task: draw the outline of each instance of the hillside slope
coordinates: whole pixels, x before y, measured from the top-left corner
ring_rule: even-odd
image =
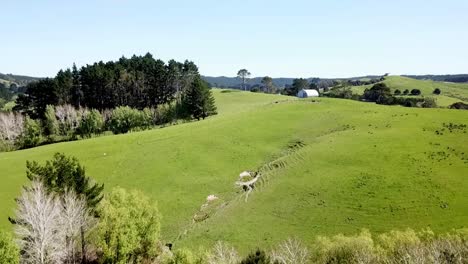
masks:
[[[392,89],[392,93],[398,88],[402,93],[406,88],[410,91],[413,89],[417,89],[421,90],[422,96],[426,96],[435,98],[439,106],[448,106],[456,102],[463,102],[468,103],[468,83],[460,83],[440,82],[429,80],[419,80],[411,78],[399,76],[387,76],[384,82]],[[372,85],[367,85],[363,86],[356,86],[351,89],[356,93],[362,94],[366,88],[372,87]],[[441,95],[433,95],[433,91],[438,87],[441,91]]]
[[[468,144],[461,144],[468,141],[468,112],[444,109],[424,109],[384,106],[347,100],[320,98],[314,101],[245,92],[228,92],[216,90],[215,94],[220,114],[207,120],[148,131],[115,136],[105,136],[87,140],[50,145],[27,150],[0,154],[0,224],[2,228],[9,228],[6,217],[12,214],[15,198],[25,180],[25,160],[45,161],[58,151],[77,156],[93,178],[104,183],[107,191],[114,186],[140,189],[158,201],[160,210],[163,215],[162,234],[167,241],[174,242],[176,247],[196,247],[211,244],[218,240],[230,241],[242,250],[271,245],[290,236],[295,236],[310,242],[318,234],[353,233],[362,228],[378,232],[407,227],[418,228],[430,227],[438,232],[466,226],[468,222],[468,178]],[[259,170],[263,173],[262,183],[246,200],[234,183],[242,170]],[[198,212],[209,194],[217,195],[220,199],[205,211]],[[204,216],[193,221],[194,214]]]

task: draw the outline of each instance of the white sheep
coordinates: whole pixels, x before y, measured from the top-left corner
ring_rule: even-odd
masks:
[[[241,179],[245,177],[252,177],[251,172],[247,171],[245,171],[239,174],[239,178]]]

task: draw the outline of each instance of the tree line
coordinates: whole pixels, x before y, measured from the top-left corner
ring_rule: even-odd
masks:
[[[128,106],[134,108],[141,109],[169,103],[176,99],[181,99],[183,95],[190,87],[195,78],[200,78],[197,66],[192,62],[187,60],[182,63],[171,59],[168,63],[155,58],[148,52],[145,56],[133,56],[129,58],[122,57],[118,61],[100,62],[84,66],[79,69],[75,65],[70,69],[60,70],[54,78],[45,78],[27,85],[25,94],[19,96],[17,100],[15,110],[23,112],[34,118],[40,118],[44,117],[46,105],[63,105],[68,104],[77,108],[84,107],[100,110],[111,109],[121,106]]]
[[[166,64],[160,60],[155,60],[149,53],[144,56],[134,56],[129,59],[122,57],[118,62],[97,63],[85,66],[78,70],[75,65],[70,69],[59,71],[56,77],[43,79],[27,84],[26,93],[18,96],[13,112],[0,113],[0,151],[32,147],[43,144],[88,137],[110,130],[115,134],[144,129],[175,122],[182,119],[201,119],[216,113],[215,100],[207,83],[202,80],[194,63],[187,61],[181,63],[171,60]]]

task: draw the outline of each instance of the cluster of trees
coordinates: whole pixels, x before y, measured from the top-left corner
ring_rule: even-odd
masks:
[[[397,96],[402,94],[404,95],[420,95],[421,91],[418,89],[406,90],[402,93],[400,90],[396,89],[392,95],[391,90],[384,82],[379,82],[370,88],[365,90],[363,95],[361,96],[352,92],[351,88],[347,85],[343,85],[337,86],[328,92],[323,94],[324,96],[336,98],[340,98],[364,101],[370,102],[374,102],[378,104],[393,105],[400,105],[408,107],[414,107],[433,108],[438,106],[433,98],[425,97],[416,97],[412,98],[408,97],[403,97]]]
[[[276,86],[273,77],[266,76],[262,78],[259,84],[252,85],[248,85],[247,82],[252,74],[246,69],[240,69],[237,74],[237,78],[241,80],[240,89],[245,90],[249,90],[252,92],[261,92],[265,93],[274,94],[280,93],[286,95],[292,96],[296,96],[299,90],[304,89],[314,89],[318,90],[320,86],[320,88],[325,89],[337,83],[333,80],[321,80],[318,78],[313,78],[309,80],[302,78],[293,79],[291,85],[287,84],[284,88]]]
[[[384,81],[386,76],[388,76],[388,74],[385,74],[385,75],[379,78],[373,78],[369,80],[347,80],[347,83],[352,86],[356,86],[369,85],[378,83]]]
[[[148,52],[145,56],[134,56],[130,58],[121,57],[118,61],[100,62],[85,66],[80,69],[73,65],[72,69],[60,70],[54,78],[42,79],[27,85],[25,94],[19,96],[16,102],[15,110],[23,112],[34,118],[44,118],[46,105],[62,105],[69,104],[77,108],[86,107],[99,110],[112,109],[121,106],[128,106],[139,109],[161,105],[169,103],[176,99],[181,99],[185,91],[189,89],[194,79],[200,77],[197,66],[192,61],[178,62],[171,59],[167,64],[161,60],[153,58]]]
[[[303,89],[313,89],[318,90],[318,87],[316,83],[314,82],[310,82],[306,79],[302,78],[296,78],[298,79],[294,79],[292,85],[290,86],[285,87],[282,91],[282,94],[292,96],[296,96],[299,91]]]
[[[216,113],[215,101],[208,84],[200,78],[196,65],[188,61],[181,63],[171,60],[167,65],[160,60],[155,60],[150,54],[143,56],[134,56],[130,59],[122,58],[118,62],[97,63],[83,67],[79,70],[74,66],[72,70],[60,71],[54,79],[46,78],[27,84],[26,93],[19,96],[14,107],[15,112],[0,113],[0,150],[34,147],[40,144],[87,137],[111,130],[114,134],[144,129],[182,119],[200,119]]]
[[[417,98],[397,97],[392,95],[389,87],[384,83],[377,83],[371,88],[365,90],[362,99],[366,101],[372,102],[376,102],[377,104],[394,105],[401,105],[409,107],[414,107],[433,108],[437,106],[435,100],[432,98]],[[412,95],[420,95],[421,93],[419,89],[412,89],[410,93]],[[399,96],[398,90],[395,90],[394,94]],[[408,94],[408,90],[404,90],[403,94]]]
[[[95,109],[82,108],[76,108],[71,105],[61,105],[57,106],[47,105],[42,119],[32,119],[28,116],[12,112],[0,113],[0,150],[7,150],[28,148],[43,144],[89,137],[100,134],[106,131],[111,131],[115,134],[126,133],[130,131],[142,130],[176,121],[178,119],[203,118],[216,113],[216,109],[213,96],[205,83],[196,77],[178,104],[175,102],[141,110],[127,106],[121,106],[114,109],[99,111]]]
[[[155,203],[139,191],[127,191],[121,188],[115,188],[105,197],[103,193],[104,186],[96,183],[90,178],[86,176],[85,168],[80,165],[77,159],[57,153],[51,161],[47,161],[45,165],[41,165],[36,162],[27,162],[27,177],[31,181],[30,185],[23,187],[23,192],[17,200],[17,207],[14,218],[9,218],[14,227],[14,233],[19,245],[14,245],[8,237],[0,237],[0,263],[32,263],[37,264],[68,263],[88,263],[92,261],[102,263],[148,263],[158,256],[158,243],[160,239],[160,215]]]

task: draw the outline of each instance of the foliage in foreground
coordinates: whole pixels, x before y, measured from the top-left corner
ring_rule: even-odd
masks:
[[[268,252],[258,249],[253,251],[243,258],[239,258],[237,251],[225,243],[217,242],[215,246],[202,257],[187,250],[177,251],[168,263],[182,263],[186,264],[199,263],[207,263],[211,264],[224,263],[230,264],[239,263],[244,264],[251,263],[292,264],[321,263],[334,264],[366,264],[431,263],[462,264],[468,261],[468,229],[457,230],[447,234],[435,235],[430,229],[419,232],[408,229],[404,231],[393,231],[372,237],[369,231],[364,230],[359,234],[351,236],[337,235],[329,237],[325,236],[317,237],[314,243],[309,248],[296,239],[289,239],[281,243]]]
[[[10,235],[4,232],[0,231],[0,263],[5,264],[18,264],[19,262],[19,250],[15,243]]]
[[[48,192],[41,182],[34,181],[30,187],[25,187],[21,195],[16,201],[18,206],[15,215],[14,228],[15,234],[21,250],[21,263],[36,263],[40,264],[59,263],[63,263],[76,260],[81,252],[81,258],[84,259],[84,247],[83,240],[79,241],[84,231],[92,228],[94,222],[90,211],[87,207],[84,199],[71,191],[68,191],[62,195],[58,195]],[[79,252],[80,244],[82,250]]]
[[[154,260],[158,255],[157,244],[159,240],[160,230],[160,215],[156,204],[148,199],[145,195],[138,191],[132,191],[128,192],[121,188],[116,188],[102,201],[100,213],[100,219],[96,233],[96,245],[102,252],[102,263],[140,263],[144,260]]]

